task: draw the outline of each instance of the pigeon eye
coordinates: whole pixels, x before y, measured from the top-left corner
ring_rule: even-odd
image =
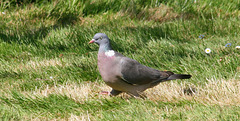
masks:
[[[103,37],[100,37],[101,41]]]

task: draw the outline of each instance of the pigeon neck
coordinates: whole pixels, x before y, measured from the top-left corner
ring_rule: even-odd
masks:
[[[99,52],[105,52],[111,50],[112,50],[110,43],[108,43],[106,44],[100,45]]]

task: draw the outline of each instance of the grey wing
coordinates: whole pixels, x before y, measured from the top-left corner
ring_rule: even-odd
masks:
[[[162,73],[159,71],[143,65],[138,62],[135,60],[125,57],[123,57],[121,61],[121,69],[122,79],[128,83],[132,84],[141,85],[150,83],[158,81],[162,79],[165,79],[169,77],[169,75],[164,73]]]

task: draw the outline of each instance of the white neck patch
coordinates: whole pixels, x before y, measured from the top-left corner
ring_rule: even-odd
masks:
[[[111,57],[115,55],[115,52],[112,50],[108,50],[110,51],[106,51],[105,54],[106,56]]]

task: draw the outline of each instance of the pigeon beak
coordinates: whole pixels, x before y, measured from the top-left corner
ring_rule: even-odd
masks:
[[[94,43],[95,41],[95,39],[92,39],[88,44]]]

